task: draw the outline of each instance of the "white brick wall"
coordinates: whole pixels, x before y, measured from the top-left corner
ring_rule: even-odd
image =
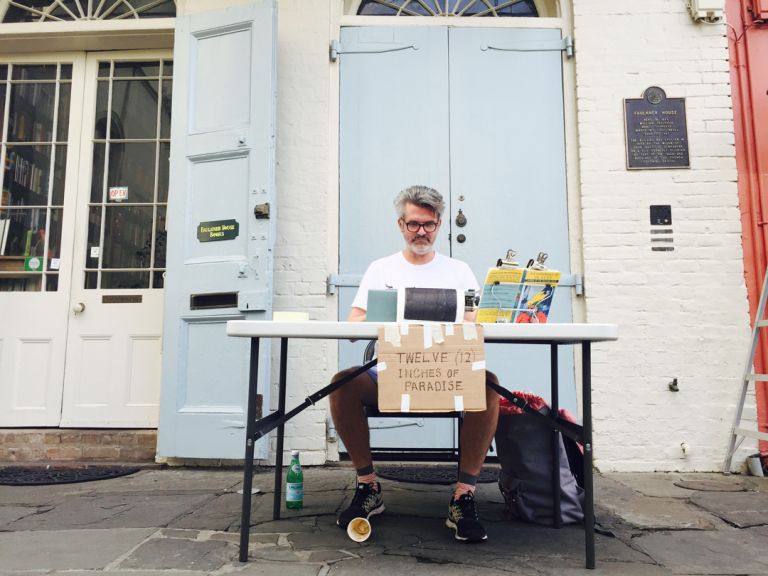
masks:
[[[682,1],[652,0],[630,3],[611,0],[574,0],[580,174],[587,318],[591,322],[617,322],[620,326],[620,342],[595,347],[593,372],[596,463],[602,470],[715,470],[721,466],[749,338],[736,179],[735,156],[725,26],[694,25]],[[637,98],[650,85],[662,86],[668,97],[686,97],[691,168],[687,170],[626,171],[622,98]],[[650,204],[672,205],[674,252],[651,252],[649,213]],[[755,443],[748,443],[734,462],[739,465]],[[678,377],[680,392],[669,392],[668,381]],[[691,448],[684,459],[680,444],[684,443]],[[746,413],[755,414],[753,401]]]
[[[328,48],[329,42],[330,2],[307,2],[303,0],[281,0],[278,5],[278,57],[277,160],[278,219],[275,252],[274,309],[304,311],[314,320],[329,319],[333,314],[333,300],[326,296],[327,257],[331,238],[335,235],[336,215],[328,212],[329,174],[332,168],[332,138],[329,117],[331,113]],[[334,342],[293,340],[289,351],[288,392],[285,404],[290,408],[301,402],[311,393],[328,383],[335,370],[336,346]],[[285,458],[294,449],[300,450],[302,465],[321,464],[326,461],[326,423],[327,401],[303,411],[286,425]],[[274,364],[272,372],[273,385],[272,408],[276,407],[278,366]],[[274,461],[275,438],[271,443],[270,458]]]
[[[585,313],[588,321],[620,323],[620,342],[595,346],[593,372],[597,466],[604,470],[716,470],[722,462],[749,334],[742,256],[725,26],[694,25],[681,1],[617,2],[613,0],[574,0],[574,36],[576,40],[576,101],[579,142],[578,182],[569,182],[569,195],[582,198],[583,258],[586,282]],[[335,164],[337,103],[332,66],[328,62],[328,42],[336,35],[338,6],[332,1],[280,0],[278,14],[278,232],[275,257],[275,310],[306,310],[314,320],[336,318],[336,301],[325,294],[325,277],[334,270],[337,235]],[[660,85],[670,97],[686,97],[691,166],[690,170],[626,171],[622,99],[637,98],[650,85]],[[336,368],[336,343],[307,341],[292,343],[291,357],[301,357],[301,363],[290,363],[288,406],[292,406],[329,381]],[[301,449],[303,464],[317,464],[336,457],[334,444],[326,444],[326,401],[304,412],[287,426],[285,450]],[[649,204],[672,205],[674,252],[651,252],[649,213]],[[740,464],[755,443],[747,443],[734,462]],[[681,391],[670,393],[667,383],[676,376]],[[690,446],[684,459],[680,443]],[[754,418],[753,400],[746,411]]]

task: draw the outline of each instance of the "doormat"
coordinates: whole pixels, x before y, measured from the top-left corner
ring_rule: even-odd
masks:
[[[376,474],[383,478],[402,482],[432,484],[454,484],[457,479],[457,466],[420,466],[376,465]],[[484,466],[477,481],[484,483],[497,482],[499,475],[499,467]]]
[[[67,466],[31,466],[27,467],[15,466],[0,468],[0,485],[47,485],[84,482],[114,478],[131,474],[137,472],[142,468],[136,467],[114,466],[91,466],[85,467]]]

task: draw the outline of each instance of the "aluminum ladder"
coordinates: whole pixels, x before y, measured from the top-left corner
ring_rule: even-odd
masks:
[[[754,374],[754,358],[761,328],[768,327],[768,320],[764,319],[764,315],[768,296],[767,286],[768,280],[768,268],[764,277],[756,316],[753,325],[751,343],[747,358],[733,424],[730,431],[727,451],[722,472],[729,475],[733,456],[745,438],[749,437],[768,441],[768,433],[762,432],[741,427],[744,406],[749,385],[751,382],[768,381],[768,374]]]

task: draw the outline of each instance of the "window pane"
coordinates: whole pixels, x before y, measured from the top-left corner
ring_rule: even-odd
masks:
[[[84,289],[95,289],[99,286],[97,284],[98,276],[98,272],[86,272],[85,274]]]
[[[157,137],[157,115],[158,93],[158,80],[118,80],[113,82],[112,93],[112,118],[113,130],[109,138],[116,139],[148,139]],[[115,124],[119,130],[115,131]]]
[[[165,77],[172,77],[173,75],[173,61],[171,60],[164,60],[163,63],[162,75]]]
[[[3,190],[9,192],[9,205],[48,205],[49,176],[51,160],[51,145],[19,146],[8,145],[6,151],[6,179]]]
[[[102,203],[104,186],[104,169],[106,149],[107,144],[101,143],[94,143],[92,168],[91,175],[91,189],[90,202],[95,203]]]
[[[128,187],[127,198],[122,202],[139,203],[152,202],[154,198],[154,176],[156,143],[152,142],[136,143],[124,143],[110,142],[110,150],[109,169],[107,182],[109,199],[109,187]]]
[[[41,291],[42,274],[36,273],[26,273],[22,272],[14,273],[4,273],[0,272],[0,292],[16,291],[33,292]]]
[[[2,134],[4,129],[5,111],[6,86],[6,84],[0,84],[0,135]]]
[[[48,247],[47,270],[59,270],[59,263],[51,260],[59,260],[61,256],[61,242],[63,215],[63,209],[59,208],[52,208],[50,215],[50,232],[48,236]]]
[[[40,64],[38,65],[14,65],[12,77],[13,80],[56,80],[57,66],[56,64]]]
[[[59,274],[54,274],[48,273],[50,274],[46,274],[46,291],[50,292],[54,292],[58,290],[58,282]]]
[[[14,142],[51,142],[53,125],[53,114],[56,83],[33,83],[31,84],[12,84],[9,117],[9,127],[7,141]]]
[[[167,236],[166,225],[166,210],[165,206],[157,206],[157,216],[155,238],[155,251],[154,268],[165,268],[166,264],[166,240]]]
[[[105,223],[104,244],[102,258],[102,268],[148,268],[150,264],[152,224],[152,207],[146,206],[139,207],[127,206],[108,206],[105,213]]]
[[[96,105],[95,120],[94,139],[107,139],[108,113],[108,107],[109,81],[97,81],[97,92]]]
[[[65,145],[55,145],[55,156],[53,182],[53,186],[51,204],[55,206],[61,206],[64,202],[67,153],[68,147]]]
[[[0,81],[3,81],[7,79],[8,67],[7,65],[3,64],[4,65],[0,65]]]
[[[170,138],[171,116],[172,94],[172,81],[162,81],[162,94],[160,116],[160,138],[166,139]]]
[[[114,62],[114,77],[135,77],[158,76],[160,75],[160,61],[149,61],[147,62]]]
[[[56,136],[55,135],[56,141],[63,142],[68,141],[68,136],[69,116],[71,97],[71,84],[67,83],[61,83],[59,90],[59,99],[57,125]]]
[[[106,78],[110,76],[111,66],[111,61],[106,62],[99,62],[98,72],[97,76],[100,78]]]
[[[60,77],[63,80],[68,79],[72,79],[72,65],[70,64],[62,64],[61,66]]]
[[[158,189],[157,202],[167,202],[168,195],[169,181],[170,142],[162,142],[159,144],[158,181]]]
[[[2,234],[0,241],[0,256],[9,257],[26,257],[43,255],[45,243],[45,231],[46,209],[42,208],[12,208],[10,209],[0,209],[0,230]],[[15,269],[23,269],[23,261]]]
[[[100,246],[101,214],[102,210],[101,206],[89,206],[88,232],[85,258],[86,268],[97,268],[99,260]]]
[[[159,289],[163,288],[164,286],[165,272],[157,271],[153,273],[153,281],[152,288]]]
[[[132,271],[130,272],[102,272],[101,279],[101,289],[140,289],[149,287],[149,272]]]

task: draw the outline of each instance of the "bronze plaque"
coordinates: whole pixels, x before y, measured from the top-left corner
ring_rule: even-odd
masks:
[[[142,303],[142,295],[102,295],[102,303],[118,304],[133,303]]]
[[[652,86],[644,91],[642,99],[624,99],[626,154],[627,169],[690,168],[685,103],[685,98],[667,98],[663,89]]]

